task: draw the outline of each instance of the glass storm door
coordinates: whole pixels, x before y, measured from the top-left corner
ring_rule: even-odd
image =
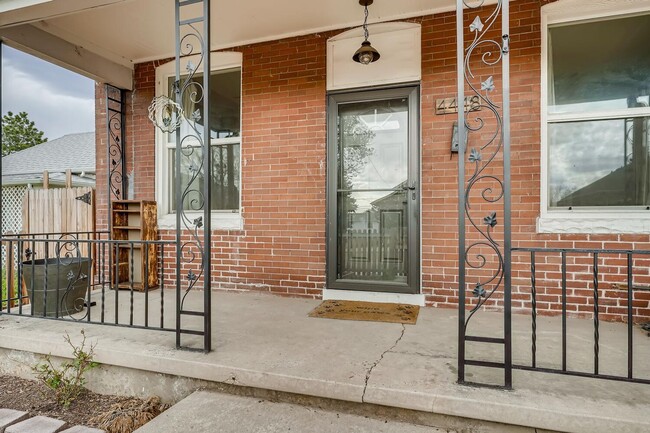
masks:
[[[419,87],[331,95],[329,99],[328,134],[328,288],[403,293],[419,293],[419,111]]]

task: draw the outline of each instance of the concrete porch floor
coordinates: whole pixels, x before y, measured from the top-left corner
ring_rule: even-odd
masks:
[[[284,298],[259,294],[214,292],[213,297],[213,352],[207,354],[176,350],[174,333],[120,328],[0,315],[0,372],[28,373],[24,352],[67,357],[70,351],[61,338],[66,331],[76,340],[82,328],[96,345],[97,360],[105,365],[314,397],[377,405],[547,430],[573,432],[650,432],[650,385],[635,384],[522,371],[514,371],[514,390],[510,391],[457,385],[457,311],[427,308],[421,309],[417,325],[407,325],[308,318],[308,314],[320,301]],[[600,369],[603,374],[625,374],[627,366],[627,327],[622,324],[600,323]],[[588,372],[593,369],[593,324],[591,320],[568,319],[569,369]],[[545,367],[560,366],[560,318],[538,317],[538,365]],[[529,316],[513,315],[513,346],[515,363],[527,364],[531,357]],[[639,328],[635,328],[634,356],[635,377],[650,379],[650,337]],[[475,335],[500,336],[502,317],[501,313],[479,312],[469,327]],[[499,348],[481,343],[472,343],[467,357],[486,360],[499,360]],[[468,368],[468,380],[498,380],[500,372],[479,368]],[[168,290],[165,294],[166,323],[173,326],[174,294]],[[114,374],[106,392],[126,392],[120,377]],[[128,292],[120,292],[120,315],[128,318]],[[141,395],[147,395],[158,386],[155,378],[141,383]],[[178,400],[193,390],[179,386],[167,400]],[[193,293],[188,300],[190,308],[200,306],[202,293]],[[141,308],[144,295],[136,293],[135,312]],[[110,316],[113,294],[109,291],[106,314]],[[150,306],[161,295],[158,291],[150,294]],[[159,313],[150,308],[150,317],[159,320]],[[186,344],[197,337],[185,337]]]

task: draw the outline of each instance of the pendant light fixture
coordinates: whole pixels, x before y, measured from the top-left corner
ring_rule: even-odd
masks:
[[[368,6],[372,4],[374,0],[359,0],[360,5],[364,6],[365,16],[363,27],[364,33],[364,42],[362,42],[361,47],[357,50],[353,56],[353,60],[358,63],[365,65],[372,63],[379,60],[380,56],[379,52],[371,46],[371,44],[368,40],[369,35],[367,22],[368,20]]]

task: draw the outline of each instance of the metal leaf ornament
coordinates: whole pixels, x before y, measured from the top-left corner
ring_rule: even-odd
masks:
[[[473,295],[478,298],[485,297],[486,297],[486,291],[482,285],[480,284],[476,284],[476,286],[473,290]]]
[[[189,271],[186,277],[188,281],[193,282],[191,281],[195,281],[198,278],[196,274],[192,271]]]
[[[494,80],[493,76],[491,76],[481,83],[481,90],[486,91],[492,91],[495,89]]]
[[[478,162],[482,160],[482,158],[481,154],[479,150],[475,148],[472,148],[468,157],[469,162],[473,163]]]
[[[478,31],[479,32],[483,31],[484,25],[478,15],[470,25],[470,31],[474,32]]]
[[[491,214],[483,218],[485,219],[483,220],[486,225],[491,227],[493,228],[497,225],[498,221],[497,222],[496,212],[492,212]]]
[[[193,222],[194,226],[197,228],[201,228],[203,225],[203,217],[197,217]]]

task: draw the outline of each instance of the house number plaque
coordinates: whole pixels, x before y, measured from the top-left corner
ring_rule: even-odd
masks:
[[[458,112],[458,106],[456,97],[449,97],[451,98],[437,99],[436,102],[436,115],[454,114]],[[465,111],[479,111],[481,108],[481,101],[479,96],[473,95],[465,98]]]

